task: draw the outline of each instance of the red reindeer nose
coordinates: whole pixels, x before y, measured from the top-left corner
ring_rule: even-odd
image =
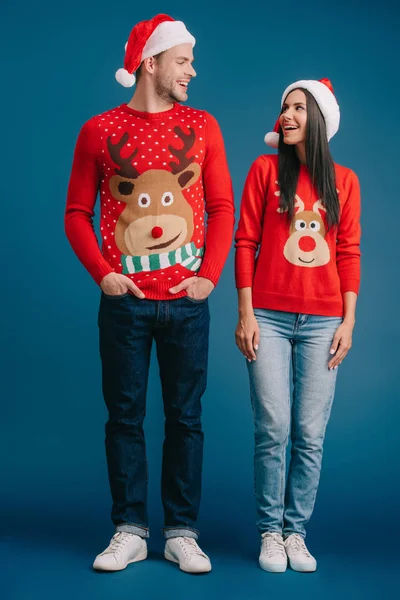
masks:
[[[158,238],[162,237],[163,233],[163,229],[161,227],[157,226],[154,226],[151,232],[152,237],[157,239]]]
[[[316,243],[313,237],[309,236],[304,236],[300,238],[298,243],[301,250],[305,252],[309,252],[314,250],[316,246]]]

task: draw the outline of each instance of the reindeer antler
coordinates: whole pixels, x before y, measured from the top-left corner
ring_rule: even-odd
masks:
[[[301,199],[296,193],[295,195],[295,205],[296,213],[304,211],[305,206],[303,201]],[[279,207],[276,211],[282,214],[283,213],[288,212],[288,208],[283,208]],[[277,190],[274,194],[279,197],[280,195],[281,197],[281,192]]]
[[[326,212],[326,208],[322,205],[322,203],[320,199],[316,201],[313,206],[313,212],[314,212],[318,214],[320,213],[317,211],[321,210]]]
[[[296,194],[295,195],[295,203],[296,213],[304,211],[305,205],[301,198]]]
[[[107,146],[111,157],[115,164],[117,164],[121,169],[115,169],[115,172],[123,177],[133,179],[138,178],[140,174],[131,162],[138,152],[138,148],[136,148],[130,156],[126,158],[122,158],[120,153],[122,148],[129,139],[129,135],[126,131],[117,144],[113,144],[110,137],[108,137],[107,142]]]
[[[174,131],[183,142],[184,146],[180,149],[176,149],[169,145],[168,147],[170,151],[178,160],[178,162],[170,162],[169,164],[172,170],[172,173],[175,174],[179,173],[184,170],[195,160],[195,156],[191,156],[190,158],[186,156],[187,152],[191,149],[194,144],[195,140],[195,132],[193,128],[189,128],[189,133],[187,134],[178,126],[174,127]]]

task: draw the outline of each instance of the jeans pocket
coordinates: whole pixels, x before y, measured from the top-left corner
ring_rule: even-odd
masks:
[[[108,299],[113,300],[117,300],[122,299],[130,295],[129,292],[123,293],[125,294],[115,295],[109,295],[102,292],[103,297],[108,300]]]
[[[187,295],[185,298],[190,302],[194,304],[201,304],[206,302],[207,301],[207,297],[203,299],[196,299],[192,298]]]

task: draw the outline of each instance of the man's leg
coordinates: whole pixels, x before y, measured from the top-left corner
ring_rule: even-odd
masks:
[[[209,314],[208,301],[197,302],[184,298],[163,303],[165,318],[159,322],[155,335],[163,396],[165,417],[165,439],[163,449],[162,482],[162,496],[165,518],[164,534],[167,539],[165,554],[167,559],[180,564],[180,568],[188,572],[196,573],[209,571],[211,567],[208,557],[201,551],[196,542],[199,531],[195,528],[200,504],[203,454],[203,434],[201,424],[201,398],[206,388],[208,353],[209,323]]]
[[[112,297],[102,295],[99,314],[100,350],[102,365],[103,392],[109,415],[106,427],[106,451],[110,486],[113,501],[112,518],[117,530],[136,534],[142,537],[148,537],[147,493],[147,466],[143,425],[145,414],[146,394],[155,310],[155,302],[140,300],[131,295]]]
[[[155,334],[163,397],[165,417],[165,438],[163,450],[162,481],[162,494],[165,516],[165,536],[182,535],[197,538],[197,532],[195,528],[200,502],[203,453],[203,434],[201,424],[201,398],[206,388],[208,353],[209,321],[208,301],[194,302],[186,298],[182,298],[163,303],[168,313],[164,323],[156,329]]]

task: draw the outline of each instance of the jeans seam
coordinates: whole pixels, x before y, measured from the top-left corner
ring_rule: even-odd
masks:
[[[319,476],[318,480],[312,500],[313,510],[315,505],[316,499],[318,493],[320,478],[322,467],[322,461],[324,446],[325,435],[327,426],[329,421],[330,411],[332,407],[335,391],[336,382],[335,382],[329,401],[327,408],[326,408],[324,417],[325,419],[324,426],[322,431],[321,450],[321,462],[319,472]]]
[[[292,355],[293,377],[293,385],[294,381],[296,372],[297,356],[296,346],[293,339],[292,344]],[[290,420],[289,418],[288,438],[289,440],[289,434],[292,439],[293,423],[294,419],[292,417],[294,397],[294,391],[293,389],[292,407],[289,406],[289,414]],[[289,483],[290,469],[290,464],[289,469],[288,478],[286,482],[285,495],[285,499],[283,516],[282,523],[282,531],[286,530],[285,529],[285,523],[286,501],[286,491],[288,487]],[[289,373],[288,376],[289,378]]]
[[[286,489],[286,455],[289,436],[291,419],[290,408],[290,387],[289,389],[289,398],[285,398],[289,403],[288,409],[289,415],[289,421],[287,427],[286,435],[285,440],[282,451],[282,461],[281,484],[281,489],[282,519],[282,529],[284,524],[285,501]],[[286,366],[286,381],[289,381],[290,367],[290,359]]]
[[[297,333],[298,328],[297,326],[298,324],[299,314],[297,314],[296,317],[293,327],[292,338],[294,338],[296,333]]]
[[[166,326],[169,322],[169,310],[170,306],[168,300],[166,303],[166,309],[165,314],[166,312],[165,322]]]

